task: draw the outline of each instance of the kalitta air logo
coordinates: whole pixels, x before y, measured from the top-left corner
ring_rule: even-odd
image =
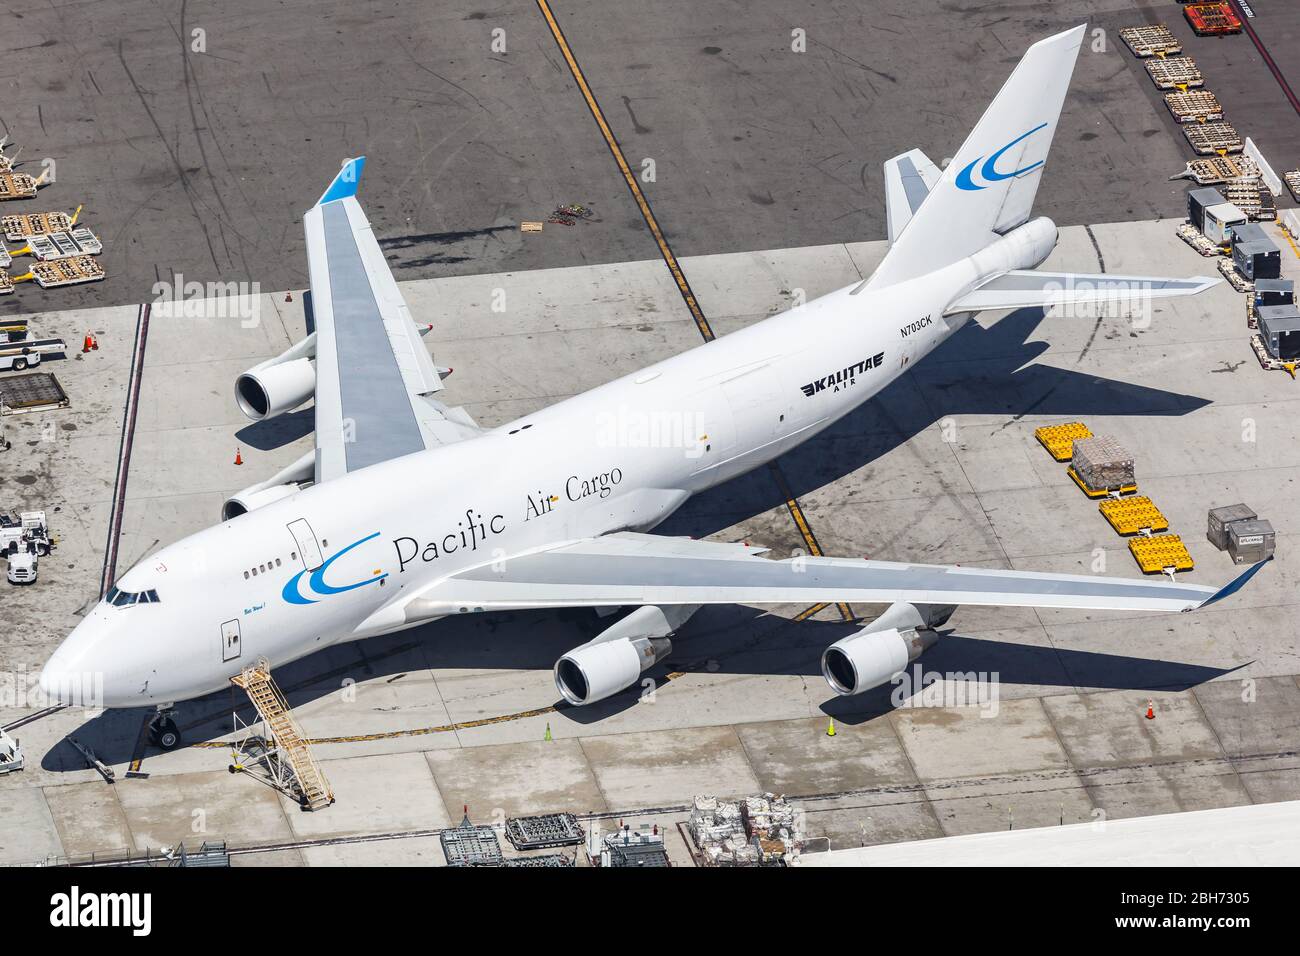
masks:
[[[801,387],[804,394],[808,397],[825,390],[836,392],[855,384],[857,375],[861,374],[870,369],[878,367],[882,364],[884,356],[882,352],[854,364]]]
[[[900,329],[901,336],[904,338],[925,328],[932,324],[932,318],[929,314],[919,319],[908,324]]]

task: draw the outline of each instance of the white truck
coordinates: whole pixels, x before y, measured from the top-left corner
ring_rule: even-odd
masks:
[[[0,514],[0,551],[7,559],[7,580],[14,584],[29,584],[36,580],[38,569],[38,558],[50,553],[51,545],[45,511],[32,511],[14,515]]]

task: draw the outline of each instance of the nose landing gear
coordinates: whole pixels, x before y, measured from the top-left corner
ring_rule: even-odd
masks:
[[[182,744],[182,736],[174,718],[175,710],[171,705],[159,706],[157,713],[150,721],[149,728],[151,740],[156,746],[165,751],[172,751]]]

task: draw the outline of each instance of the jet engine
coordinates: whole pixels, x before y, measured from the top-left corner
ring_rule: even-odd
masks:
[[[226,521],[289,496],[300,490],[300,483],[311,480],[314,475],[315,451],[309,451],[292,464],[268,479],[238,491],[222,504],[221,520]]]
[[[1010,231],[972,256],[971,261],[978,277],[982,279],[1011,270],[1022,270],[1035,268],[1047,259],[1055,247],[1058,237],[1058,229],[1053,221],[1046,217],[1038,217]]]
[[[590,642],[563,655],[555,664],[554,675],[556,686],[563,698],[573,705],[583,705],[602,700],[633,685],[645,670],[667,657],[672,651],[671,637],[699,607],[698,605],[660,607],[645,604],[607,629]]]
[[[831,645],[823,654],[821,664],[823,675],[836,694],[847,696],[862,693],[886,682],[904,670],[907,665],[937,641],[938,635],[935,629],[945,623],[955,610],[955,606],[915,605],[900,602],[892,605],[878,618],[853,635]]]
[[[242,412],[252,421],[260,421],[296,408],[313,396],[316,384],[315,363],[316,336],[314,332],[277,357],[258,364],[238,377],[235,384],[236,400]]]

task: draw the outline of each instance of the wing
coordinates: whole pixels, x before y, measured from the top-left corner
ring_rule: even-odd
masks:
[[[355,195],[366,159],[347,160],[334,181],[304,218],[316,336],[316,478],[317,483],[376,463],[478,435],[479,428],[462,408],[450,408],[431,397],[442,388],[441,378],[420,338],[431,327],[417,328]]]
[[[576,542],[468,570],[436,583],[402,606],[407,622],[471,608],[484,611],[573,606],[818,603],[848,601],[876,603],[958,604],[1142,611],[1188,611],[1221,599],[1238,590],[1263,564],[1253,566],[1224,588],[1177,584],[1162,578],[1131,579],[805,556],[780,562],[759,557],[762,549],[641,534],[621,533]]]
[[[890,243],[894,242],[942,175],[937,166],[917,148],[884,162],[884,175],[888,236]]]
[[[1146,299],[1195,295],[1220,283],[1219,278],[1197,277],[1186,279],[1098,274],[1052,273],[1028,270],[1016,270],[995,277],[951,303],[945,311],[951,313],[1036,307],[1142,304]]]

